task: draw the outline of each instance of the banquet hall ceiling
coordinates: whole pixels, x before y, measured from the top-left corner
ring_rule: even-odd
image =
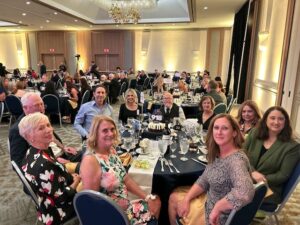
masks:
[[[33,0],[29,1],[23,0],[0,0],[0,31],[26,31],[49,30],[89,30],[112,29],[188,29],[218,27],[232,27],[234,15],[247,0],[158,0],[157,7],[153,9],[141,10],[141,18],[138,24],[118,25],[114,24],[106,11],[98,6],[94,0]],[[11,26],[6,22],[16,24]],[[7,23],[1,24],[1,21]]]

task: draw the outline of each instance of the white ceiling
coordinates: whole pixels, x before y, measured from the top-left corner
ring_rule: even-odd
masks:
[[[0,22],[0,31],[25,31],[48,30],[84,30],[107,29],[182,29],[218,27],[232,27],[234,15],[247,0],[159,0],[156,8],[141,11],[141,19],[139,24],[121,25],[115,25],[109,17],[107,11],[96,5],[95,0],[33,0],[29,1],[23,0],[0,0],[0,20],[7,22],[15,23],[15,26],[5,25],[1,27],[1,21]],[[205,5],[208,9],[204,10]],[[26,13],[26,15],[21,14]]]

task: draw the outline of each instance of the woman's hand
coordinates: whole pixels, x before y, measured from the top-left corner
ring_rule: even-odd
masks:
[[[161,202],[158,196],[156,196],[156,199],[152,199],[154,200],[150,199],[148,201],[149,210],[151,214],[151,215],[156,216],[154,217],[158,218],[160,211],[161,206]]]
[[[184,200],[177,203],[177,213],[179,217],[183,217],[183,218],[187,216],[189,212],[190,208],[190,202],[184,199]]]
[[[77,153],[77,150],[73,147],[64,147],[63,150],[67,153],[74,155],[78,154]]]
[[[218,210],[217,207],[214,207],[209,216],[209,224],[212,225],[218,225],[219,223],[219,218],[221,213],[222,212]]]
[[[67,160],[63,158],[59,157],[57,158],[56,158],[59,163],[64,164],[71,162],[69,161],[71,160]]]
[[[257,183],[262,181],[263,182],[267,182],[267,180],[263,174],[256,171],[253,171],[251,175],[252,175],[252,177]]]
[[[81,178],[78,174],[74,173],[72,174],[73,178],[73,182],[70,186],[74,189],[76,189],[81,180]]]

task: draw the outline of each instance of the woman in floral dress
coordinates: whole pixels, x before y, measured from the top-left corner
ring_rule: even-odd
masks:
[[[110,117],[100,115],[102,116],[95,116],[90,129],[90,136],[87,141],[88,149],[89,153],[83,158],[80,171],[80,174],[82,178],[83,188],[98,191],[104,193],[116,201],[118,205],[122,207],[127,214],[131,224],[145,224],[154,218],[158,218],[160,209],[160,201],[157,196],[151,195],[147,195],[134,181],[126,172],[119,157],[117,155],[114,146],[118,144],[119,138],[115,123]],[[128,199],[128,191],[132,192],[141,199],[130,201]]]

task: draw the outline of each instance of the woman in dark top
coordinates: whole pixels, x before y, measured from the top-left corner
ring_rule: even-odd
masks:
[[[210,122],[216,114],[215,114],[213,110],[215,105],[214,99],[212,97],[208,96],[203,96],[199,104],[200,112],[198,116],[198,123],[202,125],[204,130],[208,130],[208,129]]]
[[[45,85],[45,90],[41,93],[41,97],[46,96],[44,95],[50,94],[54,95],[59,98],[59,96],[55,88],[55,83],[52,81],[48,81]]]
[[[299,152],[300,145],[293,138],[289,117],[285,109],[279,106],[273,106],[266,111],[263,116],[257,127],[252,129],[247,138],[244,144],[245,151],[249,158],[250,163],[252,167],[252,177],[257,182],[263,181],[268,183],[269,188],[272,190],[273,194],[265,198],[263,204],[263,208],[270,205],[276,207],[277,204],[281,203],[282,199],[282,191],[285,184],[288,180],[293,170],[299,161],[300,157],[300,150]]]
[[[138,105],[138,97],[136,91],[133,89],[128,89],[125,93],[125,103],[123,103],[120,107],[119,116],[119,120],[121,120],[123,124],[126,124],[128,118],[137,118],[137,117],[141,112],[142,114],[142,110],[141,106]]]
[[[92,96],[93,96],[91,87],[89,86],[85,77],[81,77],[83,78],[80,78],[81,88],[81,94],[82,98],[84,94],[87,90],[88,91],[90,92],[90,97],[89,102],[92,98]]]

